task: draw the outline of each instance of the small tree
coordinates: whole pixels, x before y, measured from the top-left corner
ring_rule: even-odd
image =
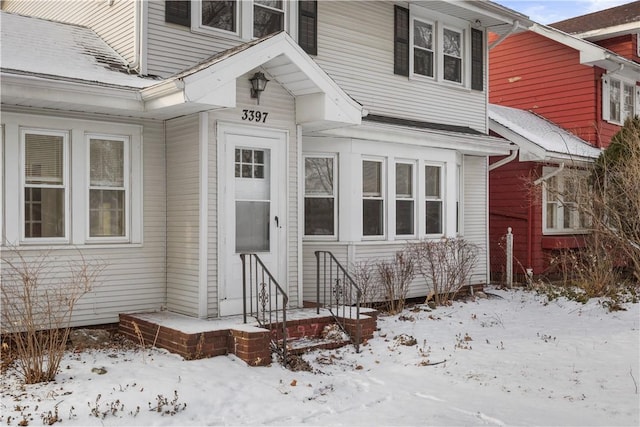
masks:
[[[385,301],[387,305],[387,311],[391,314],[395,314],[401,312],[404,308],[407,295],[409,290],[409,286],[415,276],[414,267],[414,259],[409,251],[403,250],[396,253],[394,259],[390,260],[381,260],[376,263],[381,292],[383,292]]]
[[[439,242],[426,239],[411,245],[411,251],[416,262],[417,270],[424,278],[427,283],[431,283],[433,290],[433,297],[436,305],[446,305],[464,285],[468,284],[471,272],[477,260],[477,246],[463,239],[443,238]]]
[[[361,305],[371,307],[374,303],[383,299],[380,288],[380,283],[376,280],[374,266],[368,259],[360,262],[353,263],[351,267],[351,275],[356,284],[361,291]]]
[[[68,262],[66,267],[48,253],[27,254],[15,249],[2,251],[1,261],[2,297],[2,337],[9,342],[16,358],[16,366],[19,374],[27,384],[50,381],[54,379],[65,351],[70,329],[71,319],[75,305],[82,296],[91,291],[103,265],[88,263],[80,253],[79,258]]]

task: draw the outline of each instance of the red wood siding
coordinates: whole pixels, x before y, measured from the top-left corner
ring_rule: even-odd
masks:
[[[579,64],[579,52],[566,46],[531,32],[526,32],[509,37],[490,52],[490,102],[535,112],[582,137],[594,143],[597,138],[597,130],[594,126],[597,120],[596,102],[598,81],[593,68]]]
[[[639,62],[640,58],[637,54],[637,38],[636,34],[628,34],[616,37],[597,41],[595,43],[620,55],[628,59]]]

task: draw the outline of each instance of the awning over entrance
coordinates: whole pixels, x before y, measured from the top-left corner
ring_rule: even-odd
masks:
[[[315,129],[322,129],[361,124],[362,106],[346,94],[297,44],[287,33],[281,32],[270,36],[244,44],[216,55],[185,71],[141,91],[146,111],[154,111],[161,115],[166,112],[173,116],[178,109],[185,113],[222,108],[234,108],[236,104],[236,83],[238,78],[259,67],[266,72],[269,78],[278,82],[296,99],[296,123]]]

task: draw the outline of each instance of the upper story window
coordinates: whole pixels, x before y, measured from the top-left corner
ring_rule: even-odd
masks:
[[[635,115],[640,114],[640,88],[633,82],[620,79],[605,75],[603,78],[603,119],[616,124],[623,125],[626,119]]]
[[[304,162],[305,169],[304,194],[304,210],[305,236],[336,236],[336,223],[337,215],[335,168],[336,160],[335,156],[315,156],[306,156]]]
[[[285,15],[283,1],[273,0],[254,0],[253,17],[253,37],[258,38],[280,31],[284,30],[284,23]]]
[[[200,23],[202,26],[214,28],[234,33],[237,32],[237,2],[234,0],[227,1],[211,0],[201,0],[201,21]]]
[[[419,14],[409,13],[408,9],[396,5],[394,17],[394,73],[407,76],[424,76],[439,81],[453,83],[476,90],[484,90],[484,35],[483,31],[476,29],[469,30],[469,24],[454,18],[447,19],[442,17],[437,19],[430,19]]]

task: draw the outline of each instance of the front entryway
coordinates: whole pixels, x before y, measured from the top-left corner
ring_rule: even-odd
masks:
[[[239,253],[256,253],[275,278],[282,284],[286,268],[286,196],[287,192],[286,171],[286,133],[261,129],[220,127],[219,142],[224,145],[223,156],[218,162],[224,180],[222,205],[220,211],[223,218],[220,224],[220,234],[223,238],[221,263],[219,265],[222,271],[219,289],[220,315],[225,316],[243,313],[242,286],[242,267]]]

